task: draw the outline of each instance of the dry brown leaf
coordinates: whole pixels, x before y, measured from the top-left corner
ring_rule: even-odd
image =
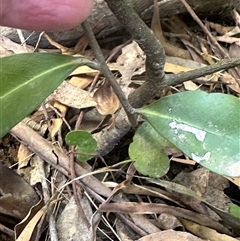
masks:
[[[226,178],[233,183],[239,187],[240,187],[240,178],[237,178],[225,177]]]
[[[163,231],[151,234],[143,237],[137,240],[138,241],[167,241],[167,240],[171,241],[175,240],[180,241],[207,241],[202,239],[201,239],[189,233],[185,232],[170,230],[166,230],[164,231]]]
[[[70,80],[69,79],[68,83],[80,89],[84,89],[92,83],[93,79],[93,77],[88,75],[81,75],[79,76],[72,76]]]
[[[162,29],[161,27],[159,14],[158,1],[156,0],[154,0],[154,12],[151,25],[151,29],[152,29],[156,37],[163,45],[165,51],[167,55],[184,58],[185,59],[191,59],[191,57],[188,51],[177,47],[178,46],[173,45],[167,40],[165,38],[162,33]]]
[[[154,223],[150,222],[149,223],[149,218],[147,216],[136,214],[131,214],[130,216],[133,221],[135,224],[137,226],[143,230],[146,234],[151,233],[155,233],[160,231],[160,230]]]
[[[51,135],[51,137],[54,137],[55,135],[61,127],[63,122],[63,119],[61,118],[52,118],[51,120],[52,122],[50,131]],[[65,117],[66,113],[67,113],[68,107],[64,105],[57,101],[54,103],[54,107],[57,108],[61,115],[61,117]]]
[[[203,59],[208,63],[211,64],[211,65],[215,63],[215,61],[214,61],[212,56],[209,54],[207,49],[202,42],[200,42],[200,46],[202,51],[202,55]]]
[[[185,39],[181,38],[182,43],[183,43],[188,50],[191,56],[191,59],[199,63],[203,63],[204,62],[202,56],[201,57],[201,52],[198,47],[197,47],[194,45],[189,41]]]
[[[62,116],[63,118],[66,114],[68,109],[65,105],[63,105],[59,102],[56,101],[53,106],[58,109]]]
[[[93,236],[92,229],[87,227],[83,219],[79,213],[78,206],[77,206],[73,197],[71,197],[71,198],[66,206],[59,216],[57,221],[56,224],[59,240],[80,241],[93,240],[92,238]],[[93,215],[91,206],[89,200],[83,195],[79,200],[82,207],[86,216],[87,220],[90,220],[92,216]]]
[[[174,196],[170,193],[164,190],[158,188],[142,185],[133,184],[129,184],[123,188],[123,193],[140,195],[144,195],[156,197],[160,197],[162,199],[168,200],[178,205],[181,205]],[[114,188],[116,186],[115,184]]]
[[[92,107],[96,106],[96,102],[94,100],[92,96],[89,92],[75,87],[65,81],[54,91],[53,95],[56,100],[65,105],[71,107],[80,109],[81,108],[85,108]]]
[[[160,214],[157,220],[158,226],[160,228],[163,230],[167,230],[171,229],[174,230],[176,229],[181,230],[179,229],[183,230],[184,230],[184,227],[183,226],[175,216],[168,214],[163,214],[165,213],[161,214]]]
[[[191,32],[190,28],[187,25],[178,15],[177,15],[172,16],[172,17],[165,20],[168,24],[167,26],[170,31],[171,32],[181,34],[185,39],[190,41],[191,37],[189,35],[185,35],[189,32]]]
[[[216,36],[216,40],[218,41],[227,43],[232,44],[234,43],[239,46],[240,44],[240,39],[236,37],[232,37],[225,35],[223,36]]]
[[[23,177],[29,184],[33,186],[37,183],[40,183],[41,181],[41,177],[39,174],[39,168],[38,161],[35,155],[33,156],[32,156],[28,166],[26,166],[23,168],[19,168],[17,169],[17,173]],[[45,171],[46,175],[48,175],[50,170],[50,167],[47,163],[45,166]]]
[[[185,81],[183,84],[186,90],[190,90],[193,91],[198,89],[200,87],[198,85],[191,81]]]
[[[119,106],[119,100],[117,96],[114,92],[108,81],[105,80],[104,82],[97,90],[94,94],[93,97],[97,104],[97,106],[96,107],[100,114],[105,115],[112,115],[118,110]]]
[[[52,123],[50,131],[51,135],[51,137],[54,137],[60,128],[61,128],[63,121],[61,118],[52,118],[51,121]]]
[[[73,55],[77,53],[75,49],[73,48],[69,48],[62,45],[58,43],[49,36],[48,34],[44,33],[44,37],[48,40],[50,44],[54,46],[58,49],[64,54],[69,55]]]
[[[174,183],[176,183],[180,184],[189,188],[197,194],[197,195],[202,196],[203,194],[206,190],[208,184],[209,176],[209,170],[208,170],[204,168],[200,168],[191,172],[188,172],[184,170],[179,173],[178,174],[173,180]],[[201,202],[195,199],[195,198],[185,194],[174,192],[176,191],[173,192],[169,190],[169,192],[170,192],[185,204],[190,206],[192,209],[204,214],[205,209],[202,207]]]
[[[89,66],[81,66],[77,68],[70,74],[70,76],[77,75],[85,74],[89,75],[92,74],[96,75],[94,74],[98,73],[98,70],[93,69],[88,67]],[[107,64],[110,70],[112,71],[114,70],[118,70],[118,67],[116,63],[109,63]]]
[[[220,24],[215,23],[207,21],[206,22],[212,29],[217,30],[215,31],[221,35],[224,35],[231,31],[236,27],[233,26],[229,26],[231,27],[227,26],[224,26]]]
[[[240,54],[240,40],[239,38],[238,42],[235,42],[230,45],[229,50],[229,56],[232,58],[239,58]]]
[[[187,187],[198,195],[204,198],[205,201],[220,210],[228,212],[228,207],[230,199],[224,194],[223,189],[228,187],[228,183],[226,179],[216,174],[211,172],[207,169],[202,167],[191,172],[184,171],[184,170],[179,173],[173,180],[173,182]],[[190,196],[183,193],[178,192],[178,193],[174,191],[173,194],[178,198],[184,203],[200,213],[207,215],[214,220],[220,220],[219,216],[209,208],[207,206],[203,206],[202,203],[195,198]]]
[[[158,1],[156,0],[154,0],[154,11],[152,20],[151,25],[151,29],[153,30],[154,34],[158,40],[162,43],[166,42],[166,41],[162,33],[162,28],[161,28],[159,12],[158,5]]]
[[[30,207],[27,214],[21,221],[21,222],[16,225],[15,225],[14,229],[15,237],[19,237],[19,236],[22,232],[28,223],[35,215],[44,205],[44,201],[43,200],[41,196],[41,199],[35,204]],[[34,234],[31,236],[31,240],[35,240],[36,236],[37,233],[35,231]]]
[[[207,226],[223,233],[225,233],[229,234],[230,232],[228,229],[218,222],[212,219],[205,215],[178,207],[168,205],[164,204],[155,203],[151,203],[139,202],[141,203],[133,202],[125,202],[123,203],[104,203],[100,205],[98,211],[101,212],[128,213],[127,214],[135,213],[133,214],[154,214],[167,213],[172,215],[178,217],[186,218],[202,225],[207,225]]]
[[[8,50],[1,45],[1,42],[0,45],[0,57],[4,57],[9,56],[14,54],[12,51]]]
[[[229,74],[230,73],[225,72],[224,73],[220,75],[220,80],[224,83],[226,83],[229,87],[231,89],[240,94],[240,88],[239,84],[236,79]]]
[[[119,237],[121,241],[132,241],[136,240],[137,236],[138,237],[140,238],[141,236],[134,232],[133,229],[132,229],[118,218],[116,220],[115,226],[116,224],[116,230]]]
[[[122,48],[122,54],[118,57],[117,62],[118,69],[122,76],[121,80],[121,84],[126,87],[124,91],[126,95],[129,90],[128,86],[131,82],[132,76],[135,75],[141,75],[144,71],[145,73],[145,61],[146,57],[145,54],[139,46],[135,41],[132,41],[131,43]]]
[[[192,68],[186,67],[180,65],[174,64],[167,62],[166,64],[165,62],[164,71],[174,73],[176,74],[182,72],[186,72],[192,70]]]
[[[218,233],[217,231],[207,227],[200,225],[188,220],[184,219],[181,218],[180,220],[183,225],[191,232],[196,235],[204,239],[210,240],[213,241],[237,241],[237,239],[231,237],[231,236],[224,234]]]
[[[72,76],[77,75],[88,74],[92,74],[96,75],[94,74],[98,73],[98,70],[93,69],[87,66],[81,66],[77,68],[69,75]]]
[[[27,166],[33,154],[32,151],[29,150],[25,145],[21,143],[19,147],[17,156],[18,160],[18,167],[19,169],[23,167]]]
[[[12,41],[6,37],[2,35],[0,37],[0,57],[9,56],[9,55],[25,53],[29,52],[33,52],[34,48],[31,46],[27,46],[27,49],[23,46]]]
[[[230,30],[227,34],[226,32],[226,36],[231,36],[238,35],[240,33],[240,29],[239,26],[234,27],[231,31]]]
[[[45,206],[43,207],[42,207],[28,223],[19,236],[16,240],[17,241],[23,241],[30,240],[36,226],[43,215],[47,212],[47,207],[49,206]]]

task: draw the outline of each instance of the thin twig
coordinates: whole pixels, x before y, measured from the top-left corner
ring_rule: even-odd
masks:
[[[80,202],[78,193],[77,192],[77,188],[76,183],[77,182],[73,181],[72,184],[74,199],[76,204],[78,208],[79,214],[82,219],[85,223],[88,228],[90,228],[90,223],[87,218],[83,210],[82,206]],[[71,179],[74,180],[76,178],[75,167],[75,157],[74,159],[75,147],[73,146],[71,146],[70,149],[69,166]],[[80,111],[80,113],[77,120],[75,127],[75,130],[79,129],[79,127],[81,123],[84,113],[84,111]]]
[[[85,33],[88,37],[90,45],[95,54],[96,58],[98,61],[100,65],[100,69],[101,71],[107,79],[112,87],[115,93],[118,97],[128,117],[130,122],[134,127],[137,126],[137,120],[135,115],[136,111],[129,103],[125,95],[121,89],[119,85],[115,79],[114,76],[108,67],[106,63],[103,55],[96,39],[91,28],[91,27],[87,21],[86,21],[82,23],[82,27]]]
[[[75,130],[79,130],[80,128],[80,126],[82,122],[84,115],[86,111],[83,109],[81,109],[76,122],[75,126]]]
[[[25,48],[26,52],[29,52],[27,47],[26,40],[21,29],[17,29],[17,33],[20,40],[21,41],[21,45]]]
[[[116,54],[125,46],[131,42],[131,40],[126,41],[125,43],[118,46],[113,49],[110,53],[107,59],[106,58],[106,63],[109,63]],[[100,70],[95,76],[93,80],[89,91],[92,92],[100,75]]]
[[[199,77],[209,75],[221,70],[225,70],[236,67],[236,66],[240,65],[240,58],[236,59],[228,59],[222,60],[215,64],[204,67],[186,72],[181,73],[177,74],[172,74],[167,76],[162,84],[162,87],[166,86],[175,85],[182,83],[188,80],[194,79]]]
[[[74,199],[76,204],[78,208],[78,211],[81,218],[84,222],[86,224],[87,228],[90,228],[90,223],[87,218],[85,214],[81,205],[77,191],[76,183],[77,182],[73,181],[72,184]],[[70,152],[69,163],[69,167],[71,180],[73,180],[76,178],[75,170],[74,153],[74,146],[71,146],[70,148]]]
[[[47,180],[44,168],[44,162],[39,156],[35,156],[37,165],[37,169],[40,175],[41,179],[42,188],[43,192],[44,203],[46,204],[49,202],[50,198],[50,194],[47,181],[46,182],[46,178]],[[49,224],[49,228],[50,240],[53,241],[58,241],[58,237],[56,227],[56,221],[53,214],[53,208],[51,207],[50,206],[48,210]]]

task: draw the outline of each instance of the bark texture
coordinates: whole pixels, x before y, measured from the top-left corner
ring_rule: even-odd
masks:
[[[92,13],[89,18],[89,22],[92,27],[95,27],[94,31],[97,37],[98,38],[102,38],[114,32],[119,31],[123,28],[116,18],[112,13],[108,7],[104,0],[95,0],[95,4]],[[235,8],[240,11],[240,0],[186,0],[197,14],[203,17],[214,16],[230,17],[231,10]],[[53,39],[65,46],[73,46],[83,34],[83,31],[80,25],[73,29],[67,31],[61,32],[54,32],[48,33]],[[186,13],[186,10],[179,0],[159,0],[159,4],[160,14],[161,18],[171,17],[172,16],[178,14]],[[150,22],[153,12],[153,0],[127,0],[133,7],[140,16],[145,22]],[[5,36],[16,42],[19,42],[19,38],[15,29],[3,27],[0,26],[0,33]],[[28,38],[27,43],[34,46],[37,42],[39,37],[39,32],[23,31],[25,38]],[[43,37],[39,43],[39,47],[44,48],[50,47],[48,41]]]

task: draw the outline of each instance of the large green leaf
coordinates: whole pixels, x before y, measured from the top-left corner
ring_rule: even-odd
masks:
[[[172,147],[172,144],[165,139],[161,137],[158,133],[151,125],[146,122],[144,122],[137,130],[133,138],[133,142],[129,145],[129,155],[132,161],[134,161],[134,165],[137,171],[138,171],[144,175],[151,176],[149,177],[157,178],[161,177],[166,174],[169,169],[170,163],[169,159],[167,155],[163,150],[168,147]]]
[[[0,59],[0,137],[7,133],[10,129],[39,106],[42,102],[52,91],[58,87],[61,83],[73,70],[79,66],[91,62],[86,59],[78,58],[59,54],[39,53],[32,53],[30,54],[22,54],[5,57]]]
[[[148,106],[141,109],[140,112],[146,119],[162,136],[168,140],[194,160],[207,168],[219,174],[230,176],[240,176],[240,100],[234,96],[218,93],[208,94],[202,91],[190,91],[172,95],[164,98]]]

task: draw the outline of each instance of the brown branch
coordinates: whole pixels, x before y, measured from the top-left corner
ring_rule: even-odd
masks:
[[[133,92],[129,97],[129,102],[133,107],[138,108],[145,104],[148,100],[154,97],[161,87],[160,83],[163,81],[165,75],[164,71],[165,57],[165,53],[163,47],[159,41],[155,37],[153,33],[146,25],[141,19],[131,6],[123,0],[105,0],[112,11],[121,23],[131,35],[139,45],[146,54],[146,80],[143,85]]]
[[[173,74],[166,76],[165,80],[162,83],[162,87],[163,87],[180,84],[186,81],[204,76],[215,73],[216,72],[221,70],[225,70],[236,67],[236,66],[240,65],[240,58],[236,59],[228,59],[222,60],[215,64],[204,67],[186,72],[181,73],[177,74]]]

